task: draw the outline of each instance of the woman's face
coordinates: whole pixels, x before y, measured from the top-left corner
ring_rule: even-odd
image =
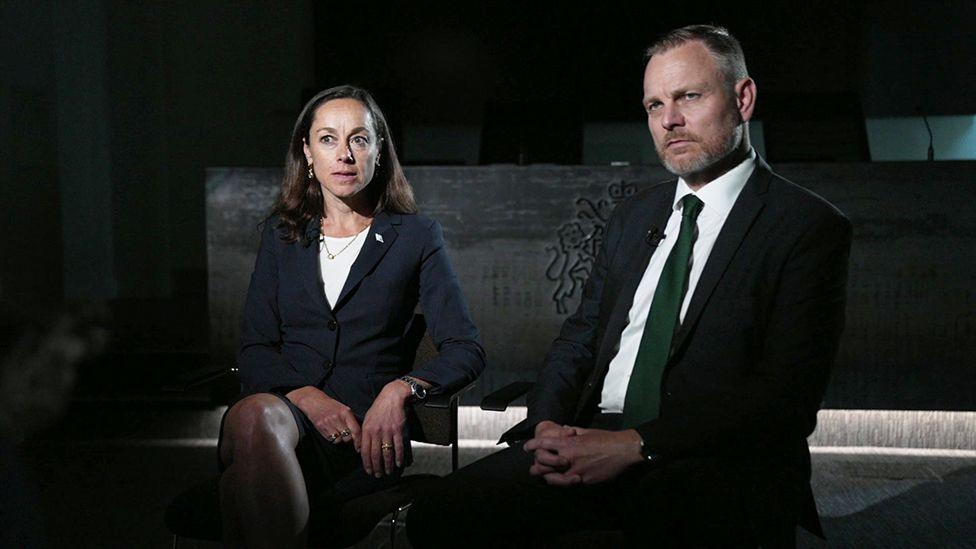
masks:
[[[360,101],[350,98],[341,98],[327,101],[316,108],[304,149],[306,160],[311,166],[324,194],[330,194],[341,199],[353,197],[365,188],[372,179],[379,156],[380,144],[371,115]]]

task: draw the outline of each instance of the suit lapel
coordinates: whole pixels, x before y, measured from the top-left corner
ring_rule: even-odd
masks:
[[[381,212],[375,216],[370,230],[359,254],[352,266],[338,298],[332,310],[336,310],[341,307],[355,288],[359,285],[363,278],[373,270],[376,265],[393,245],[398,235],[396,226],[401,224],[401,215]]]
[[[328,315],[332,317],[332,312],[324,292],[319,255],[319,239],[321,218],[317,217],[310,221],[305,233],[309,243],[307,246],[297,246],[299,271],[307,292],[311,295],[318,309],[326,311]]]
[[[702,312],[718,282],[726,271],[729,264],[742,243],[753,222],[764,206],[761,196],[766,191],[771,173],[769,167],[762,159],[757,157],[756,167],[740,194],[728,216],[723,227],[714,244],[686,312],[684,320],[678,330],[672,343],[672,350],[678,350],[684,342]]]
[[[637,215],[644,214],[643,219],[632,224],[627,220],[622,220],[624,229],[628,233],[621,236],[621,243],[616,252],[621,259],[620,267],[611,266],[611,269],[622,271],[620,287],[611,293],[615,301],[608,320],[597,362],[598,368],[604,368],[614,353],[622,332],[625,326],[637,287],[642,279],[650,259],[656,248],[646,243],[647,232],[653,228],[663,231],[672,212],[676,183],[662,184],[660,193],[656,193],[656,197],[649,199],[646,209],[641,210]],[[632,226],[638,227],[638,232],[627,228]]]

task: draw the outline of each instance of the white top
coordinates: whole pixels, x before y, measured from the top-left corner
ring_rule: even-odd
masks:
[[[359,254],[366,239],[370,226],[368,226],[355,236],[339,238],[325,236],[320,239],[319,252],[320,269],[325,293],[330,306],[334,306],[338,299],[352,266]],[[329,259],[326,249],[327,244],[329,252],[334,255],[334,259]]]
[[[683,321],[688,307],[711,250],[739,194],[754,170],[756,154],[751,150],[749,157],[728,172],[705,185],[696,192],[692,191],[683,179],[679,178],[673,204],[673,211],[664,230],[665,237],[653,253],[635,294],[628,315],[628,323],[622,332],[617,353],[610,363],[601,394],[600,410],[605,413],[622,413],[627,389],[654,294],[667,259],[676,242],[680,230],[682,198],[690,193],[696,195],[704,204],[696,222],[698,235],[693,247],[692,261],[687,290],[680,310],[679,321]]]

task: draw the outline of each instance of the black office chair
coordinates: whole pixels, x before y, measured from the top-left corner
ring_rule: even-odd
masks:
[[[342,503],[338,517],[332,516],[320,521],[314,514],[310,517],[309,545],[313,547],[348,547],[366,537],[383,517],[392,513],[390,528],[390,547],[394,547],[398,522],[402,513],[429,482],[436,480],[439,476],[430,474],[403,475],[398,483],[387,489],[350,499]],[[173,499],[165,512],[165,525],[174,534],[173,547],[178,549],[180,538],[219,541],[223,538],[219,500],[219,477],[215,477],[192,485]],[[452,471],[458,469],[458,433],[457,412],[460,396],[474,386],[474,382],[449,394],[432,395],[422,403],[414,404],[410,427],[412,441],[451,447]],[[432,341],[425,335],[426,325],[422,315],[416,315],[408,341],[416,341],[415,362],[422,363],[437,353]],[[209,372],[187,381],[172,386],[170,390],[182,390],[212,382],[228,374],[227,369],[216,372]],[[342,493],[341,480],[335,490]]]

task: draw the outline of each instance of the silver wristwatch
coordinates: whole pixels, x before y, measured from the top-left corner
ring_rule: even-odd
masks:
[[[398,378],[409,385],[411,389],[411,393],[412,397],[416,400],[424,400],[427,396],[427,389],[423,386],[418,383],[413,379],[405,376]]]

